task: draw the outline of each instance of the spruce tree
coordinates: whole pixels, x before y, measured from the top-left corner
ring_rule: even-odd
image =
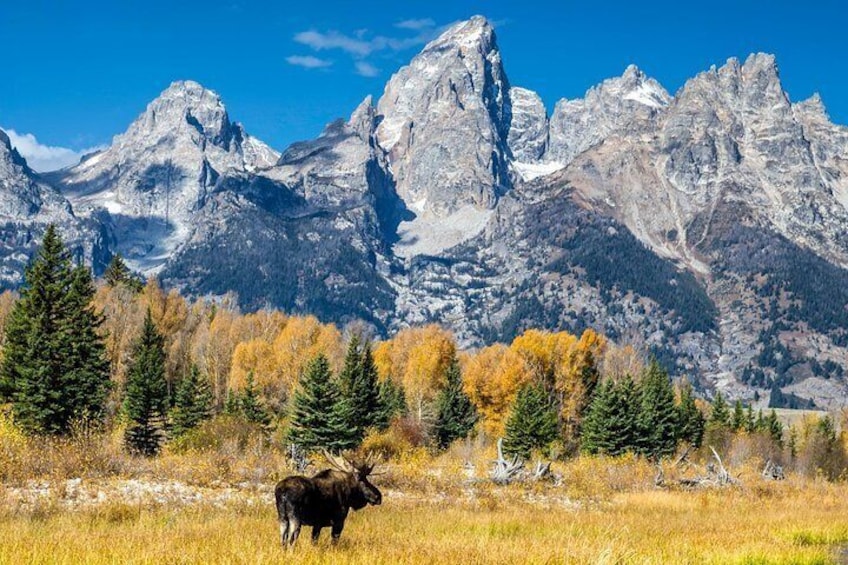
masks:
[[[748,434],[758,431],[762,431],[763,423],[762,411],[760,410],[756,419],[754,415],[752,406],[749,404],[746,410],[745,417],[744,429]]]
[[[164,341],[154,325],[149,307],[148,309],[141,334],[134,344],[131,361],[128,369],[124,405],[124,412],[129,422],[125,434],[126,443],[131,451],[148,456],[154,455],[159,452],[165,431],[165,417],[168,404],[167,382],[165,376],[165,366]]]
[[[341,398],[337,382],[332,376],[327,358],[322,353],[309,362],[292,401],[290,425],[287,436],[289,441],[307,451],[314,451],[322,448],[337,452],[355,445],[356,439],[347,424],[349,406]]]
[[[255,386],[254,375],[251,370],[247,376],[246,382],[244,390],[240,394],[238,399],[239,403],[238,406],[240,415],[248,422],[264,426],[268,426],[271,421],[271,417],[263,405]]]
[[[124,286],[135,292],[140,292],[143,288],[143,284],[130,270],[124,261],[120,253],[116,253],[112,258],[103,276],[107,285],[114,288],[120,286]]]
[[[639,390],[638,441],[639,450],[642,454],[655,458],[666,456],[674,452],[676,448],[679,433],[678,426],[678,413],[675,403],[674,392],[667,372],[659,365],[657,361],[653,360],[643,373],[640,383]]]
[[[705,419],[703,415],[696,405],[695,398],[691,386],[687,384],[681,388],[680,403],[678,406],[678,436],[680,440],[688,443],[696,449],[700,447],[702,443],[705,429]]]
[[[708,423],[713,427],[727,427],[730,423],[731,417],[727,403],[721,392],[717,392],[711,407],[711,411]]]
[[[176,390],[174,407],[171,411],[171,433],[174,437],[178,437],[193,429],[199,424],[210,417],[213,399],[208,379],[201,375],[197,366],[192,365],[188,374],[180,382]]]
[[[371,350],[370,342],[363,343],[358,336],[354,335],[350,341],[342,372],[339,376],[339,385],[342,401],[346,403],[346,409],[350,419],[348,425],[360,441],[368,429],[376,427],[380,419],[379,389],[376,368]]]
[[[744,408],[741,400],[737,399],[734,404],[734,407],[730,423],[730,427],[734,432],[738,432],[744,429],[745,425],[745,419]]]
[[[529,457],[532,451],[536,449],[545,450],[558,437],[558,424],[556,411],[549,396],[543,387],[537,384],[529,383],[522,387],[519,391],[516,399],[506,423],[503,447],[505,453],[525,458]]]
[[[446,387],[440,391],[436,401],[437,416],[433,432],[438,448],[446,449],[454,440],[467,437],[476,423],[478,418],[475,408],[463,388],[460,369],[458,361],[454,355],[446,372]]]
[[[394,418],[405,415],[408,410],[404,392],[402,386],[394,382],[394,378],[387,377],[379,383],[378,397],[379,407],[376,422],[377,428],[381,430],[387,429]]]
[[[776,445],[782,448],[783,444],[783,426],[778,418],[774,409],[772,409],[764,421],[764,431],[769,435]]]
[[[581,439],[582,449],[589,454],[601,453],[609,455],[618,455],[628,451],[636,450],[638,446],[639,428],[640,397],[637,385],[628,374],[617,383],[610,380],[604,382],[597,388],[584,420]]]
[[[25,283],[7,321],[3,358],[0,368],[0,399],[11,402],[16,421],[28,432],[59,434],[67,432],[74,419],[102,416],[106,397],[110,386],[108,364],[102,339],[97,332],[102,321],[91,306],[94,291],[89,271],[85,267],[72,268],[69,255],[54,226],[50,225],[45,232],[41,248],[25,272]]]

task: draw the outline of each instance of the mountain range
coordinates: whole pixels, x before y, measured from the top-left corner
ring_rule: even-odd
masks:
[[[716,390],[765,406],[843,406],[848,392],[848,128],[831,123],[820,97],[792,103],[782,86],[774,56],[760,53],[701,72],[672,95],[635,66],[589,90],[582,99],[558,101],[550,115],[538,93],[509,83],[493,27],[480,16],[453,25],[392,76],[378,100],[367,97],[348,118],[329,123],[318,138],[296,143],[278,153],[231,120],[219,95],[192,81],[174,82],[110,146],[67,169],[40,175],[32,171],[0,131],[0,280],[7,289],[21,284],[23,269],[46,224],[57,223],[77,256],[99,271],[119,251],[132,268],[192,295],[213,296],[234,293],[245,310],[271,306],[340,323],[363,319],[383,335],[409,325],[435,321],[451,329],[465,347],[508,340],[530,327],[579,331],[589,327],[652,351],[674,374],[687,376],[709,395]]]

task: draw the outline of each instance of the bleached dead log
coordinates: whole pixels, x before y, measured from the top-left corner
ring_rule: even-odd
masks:
[[[531,476],[533,480],[538,481],[544,480],[552,478],[551,469],[551,462],[546,463],[542,461],[537,461],[535,465]]]
[[[785,480],[785,476],[784,472],[783,467],[774,463],[769,459],[766,463],[762,473],[763,478],[767,480]]]
[[[685,478],[678,481],[681,486],[694,488],[699,487],[721,487],[739,484],[739,480],[731,475],[724,465],[717,451],[712,447],[710,447],[715,461],[711,461],[706,464],[706,471],[705,475],[691,478]]]
[[[504,457],[503,450],[503,438],[499,438],[497,442],[497,453],[498,457],[494,464],[490,476],[493,482],[500,485],[505,485],[522,478],[524,467],[524,461],[517,456],[515,456],[508,460]]]

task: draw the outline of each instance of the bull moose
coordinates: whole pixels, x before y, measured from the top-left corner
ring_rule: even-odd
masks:
[[[324,456],[333,468],[323,470],[311,477],[297,476],[286,477],[276,485],[275,496],[282,546],[291,546],[296,542],[302,526],[312,526],[312,543],[317,542],[323,528],[330,526],[333,544],[337,542],[342,532],[350,507],[357,511],[369,504],[380,505],[383,497],[380,492],[368,479],[375,465],[369,460],[359,463],[324,452]]]

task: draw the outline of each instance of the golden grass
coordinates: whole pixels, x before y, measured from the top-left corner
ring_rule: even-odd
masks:
[[[10,512],[0,515],[0,563],[393,563],[752,563],[834,563],[840,544],[848,544],[848,489],[843,485],[786,483],[753,489],[688,492],[649,491],[620,493],[603,502],[565,502],[557,497],[526,502],[520,489],[482,489],[474,496],[443,498],[436,502],[389,492],[384,505],[352,514],[339,546],[331,547],[326,538],[316,547],[311,546],[305,529],[294,551],[287,553],[278,546],[276,521],[271,501],[257,505],[235,502],[223,508],[205,505],[179,508],[147,507],[116,503],[67,513],[57,507],[28,512]]]

